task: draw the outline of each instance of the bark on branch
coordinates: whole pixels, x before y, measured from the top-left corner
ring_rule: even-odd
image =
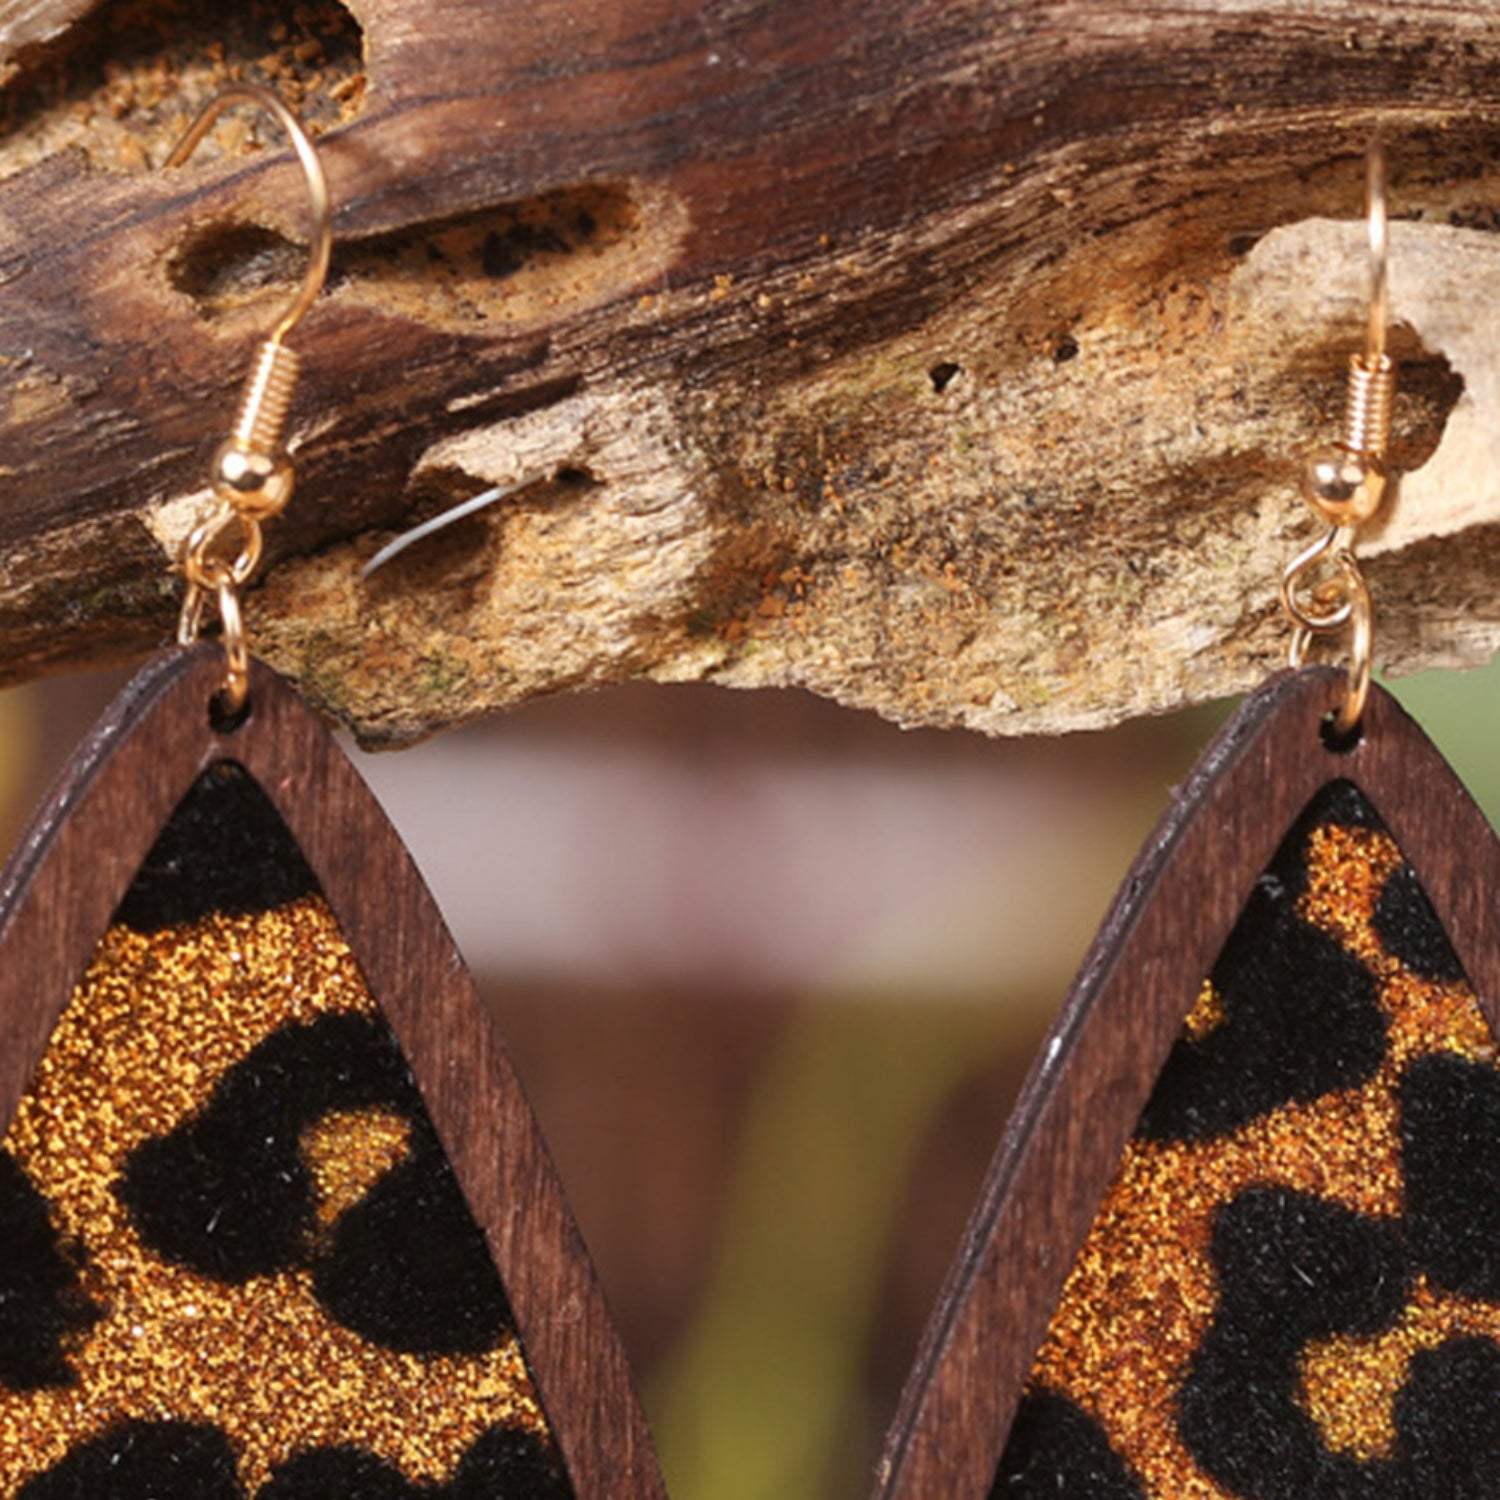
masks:
[[[938,6],[907,0],[350,0],[262,0],[232,21],[166,0],[0,0],[0,673],[5,680],[146,649],[169,632],[176,587],[165,562],[203,502],[203,476],[253,342],[300,272],[300,183],[269,129],[234,116],[186,169],[151,172],[194,107],[234,74],[282,86],[318,129],[339,214],[332,287],[301,330],[297,498],[269,533],[269,570],[248,605],[260,652],[370,741],[397,742],[531,695],[634,676],[805,687],[901,720],[1024,734],[1101,724],[1243,687],[1285,648],[1273,598],[1279,563],[1312,528],[1294,493],[1299,454],[1335,431],[1342,362],[1361,330],[1360,154],[1379,126],[1394,168],[1393,293],[1404,372],[1398,456],[1413,472],[1371,553],[1383,663],[1482,660],[1500,639],[1500,242],[1499,33],[1490,4],[958,0]],[[397,530],[491,484],[524,487],[360,582],[359,565]]]

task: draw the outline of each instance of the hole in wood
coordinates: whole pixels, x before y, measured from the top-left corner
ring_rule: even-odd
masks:
[[[306,257],[302,251],[276,232],[257,225],[227,224],[213,227],[197,235],[168,265],[169,280],[176,289],[191,297],[203,313],[218,312],[266,288],[288,286],[300,273]]]
[[[1362,741],[1363,733],[1363,722],[1356,723],[1350,730],[1343,733],[1338,732],[1336,725],[1336,717],[1331,711],[1320,720],[1319,733],[1325,748],[1335,755],[1345,755],[1356,749]]]
[[[632,277],[637,255],[648,241],[643,217],[629,191],[615,184],[583,184],[441,221],[428,222],[347,245],[334,259],[334,283],[378,285],[382,306],[408,312],[424,321],[471,326],[494,319],[516,322],[555,316],[559,307],[594,302]]]
[[[215,732],[221,735],[231,735],[243,726],[250,719],[252,710],[251,701],[248,697],[237,707],[231,707],[226,694],[222,691],[213,695],[209,702],[208,715],[210,725]]]
[[[12,172],[68,149],[81,150],[93,166],[106,171],[148,172],[161,162],[198,110],[231,81],[258,83],[277,91],[299,114],[312,135],[350,120],[359,113],[366,84],[361,27],[337,0],[261,0],[246,6],[184,3],[180,0],[105,0],[54,41],[25,51],[16,58],[17,72],[0,97],[0,136],[6,137],[6,168]],[[239,156],[282,144],[279,128],[248,110],[234,110],[221,120],[194,156],[195,165],[222,155]]]
[[[1465,390],[1465,380],[1442,353],[1428,348],[1408,324],[1397,323],[1389,330],[1388,351],[1398,370],[1389,452],[1389,467],[1398,481],[1426,465],[1440,445],[1450,417]],[[1331,328],[1326,342],[1318,349],[1314,361],[1289,366],[1298,382],[1304,385],[1315,416],[1308,422],[1308,432],[1338,432],[1345,396],[1345,372],[1352,345],[1348,335]]]
[[[1466,388],[1463,377],[1442,354],[1428,349],[1407,326],[1399,325],[1391,331],[1389,349],[1399,368],[1399,380],[1393,417],[1392,464],[1398,473],[1411,473],[1426,463],[1437,449],[1450,416]]]
[[[548,513],[581,500],[604,482],[585,467],[572,464],[545,475],[473,513],[460,516],[417,539],[369,576],[366,586],[370,600],[419,600],[424,613],[448,616],[468,610],[484,597],[509,527],[543,525]],[[491,487],[489,482],[454,465],[424,470],[412,484],[413,503],[403,519],[403,530],[443,515]]]
[[[559,308],[596,304],[655,274],[665,243],[627,190],[615,184],[587,184],[447,219],[426,222],[363,239],[336,241],[328,282],[335,295],[360,300],[429,325],[470,328],[492,322],[512,325],[556,317]],[[220,316],[243,306],[289,295],[303,273],[305,252],[274,231],[243,225],[221,225],[196,234],[179,248],[167,267],[170,284],[193,299],[203,316]]]
[[[929,371],[929,377],[935,392],[942,393],[948,386],[961,372],[961,366],[955,362],[945,361],[933,366]]]

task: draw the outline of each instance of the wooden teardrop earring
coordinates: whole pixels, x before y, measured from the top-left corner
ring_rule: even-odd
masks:
[[[292,471],[280,444],[297,365],[284,341],[321,290],[331,248],[328,196],[317,152],[285,105],[259,88],[235,87],[212,102],[169,160],[182,162],[228,104],[246,101],[273,113],[292,139],[311,197],[315,225],[306,280],[256,359],[232,435],[213,460],[214,512],[187,540],[181,645],[147,664],[99,723],[26,836],[0,888],[0,1346],[0,1494],[28,1500],[314,1500],[357,1495],[393,1500],[654,1500],[663,1490],[622,1352],[536,1125],[498,1037],[405,849],[348,761],[293,690],[247,653],[238,597],[260,558],[261,524],[288,502]],[[193,642],[209,604],[222,622],[222,649]]]
[[[1127,877],[1015,1109],[906,1390],[875,1488],[887,1500],[1348,1500],[1500,1497],[1500,1023],[1500,842],[1441,755],[1390,697],[1370,684],[1371,604],[1352,551],[1355,530],[1379,505],[1394,377],[1385,344],[1385,184],[1379,151],[1370,153],[1368,205],[1375,281],[1367,353],[1352,360],[1348,416],[1341,444],[1308,466],[1306,495],[1330,529],[1287,570],[1283,595],[1295,626],[1292,666],[1251,695],[1207,750]],[[1310,638],[1348,634],[1348,669],[1302,666]]]

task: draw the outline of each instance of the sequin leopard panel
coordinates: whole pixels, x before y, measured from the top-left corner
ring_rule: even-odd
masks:
[[[1500,1074],[1493,1035],[1417,879],[1369,803],[1348,783],[1333,783],[1315,798],[1262,877],[1191,1010],[1063,1292],[999,1467],[991,1500],[1492,1500],[1500,1495]]]
[[[226,762],[200,777],[153,847],[73,994],[0,1150],[0,1494],[8,1500],[558,1500],[572,1495],[536,1397],[500,1280],[396,1043],[290,833],[253,780]]]

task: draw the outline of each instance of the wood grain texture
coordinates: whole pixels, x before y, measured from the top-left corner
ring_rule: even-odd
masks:
[[[1070,1270],[1182,1023],[1253,886],[1293,822],[1322,785],[1346,777],[1363,790],[1415,871],[1467,972],[1490,1024],[1500,1033],[1500,936],[1493,897],[1500,884],[1500,842],[1443,757],[1389,694],[1373,691],[1360,745],[1341,755],[1323,745],[1318,723],[1341,689],[1336,673],[1315,669],[1278,675],[1252,696],[1213,741],[1132,867],[1055,1023],[1007,1127],[890,1431],[874,1492],[881,1500],[981,1500],[988,1495],[1018,1401]]]
[[[162,563],[192,519],[250,347],[299,272],[300,182],[270,133],[234,117],[185,170],[152,173],[190,109],[233,72],[284,88],[319,131],[338,211],[332,286],[299,336],[307,369],[295,416],[300,493],[270,534],[270,576],[249,607],[262,652],[369,742],[396,743],[535,694],[641,676],[808,688],[903,720],[1013,734],[1094,725],[1232,691],[1258,679],[1280,648],[1268,551],[1290,553],[1307,523],[1294,494],[1300,454],[1336,423],[1341,365],[1360,328],[1360,155],[1373,128],[1385,132],[1409,245],[1396,250],[1401,460],[1423,466],[1462,392],[1480,434],[1500,431],[1490,284],[1500,183],[1500,31],[1485,0],[1190,0],[1186,4],[1012,0],[348,0],[274,0],[231,10],[136,0],[0,0],[0,37],[61,36],[0,54],[0,322],[0,681],[143,649],[165,638],[174,594]],[[1398,552],[1375,567],[1388,658],[1406,667],[1492,652],[1500,569],[1500,465],[1474,451],[1459,486],[1474,502],[1459,526],[1417,505]],[[363,583],[359,567],[396,529],[498,482],[521,491]],[[1261,275],[1275,227],[1302,234],[1298,275]],[[1454,642],[1451,599],[1470,600],[1472,625]]]
[[[11,861],[0,889],[0,1118],[11,1118],[77,980],[156,834],[201,770],[226,757],[244,766],[271,798],[307,857],[366,979],[412,1066],[433,1121],[506,1284],[530,1368],[580,1500],[659,1500],[664,1491],[624,1356],[539,1131],[497,1032],[410,858],[352,766],[309,710],[266,666],[253,666],[250,719],[230,734],[213,731],[206,709],[222,675],[222,657],[210,647],[199,647],[155,658],[130,683],[67,769]]]

